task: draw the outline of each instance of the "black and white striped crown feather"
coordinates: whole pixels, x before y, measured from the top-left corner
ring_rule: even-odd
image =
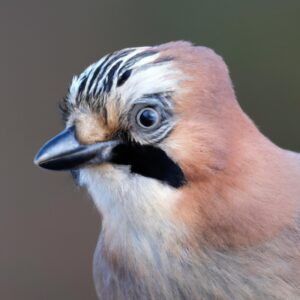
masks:
[[[157,51],[152,50],[148,50],[148,47],[140,47],[138,48],[129,48],[114,52],[114,53],[106,55],[97,62],[91,65],[82,73],[78,77],[74,77],[71,85],[70,92],[73,96],[76,95],[76,101],[79,101],[88,97],[98,98],[102,93],[109,93],[116,82],[118,86],[122,85],[130,74],[128,73],[140,65],[146,64],[151,62],[158,57]]]
[[[165,95],[172,93],[177,83],[176,73],[170,64],[173,58],[167,57],[160,57],[160,52],[152,47],[140,47],[136,48],[127,48],[107,55],[88,67],[78,76],[74,76],[68,94],[63,103],[62,108],[65,120],[67,120],[72,112],[79,107],[86,107],[91,110],[99,112],[105,111],[108,106],[114,103],[118,106],[120,112],[125,113],[130,110],[133,103],[150,95],[158,94]]]

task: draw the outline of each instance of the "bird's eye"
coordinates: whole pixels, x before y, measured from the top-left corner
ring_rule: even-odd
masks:
[[[149,129],[155,127],[159,122],[160,118],[159,114],[155,109],[148,107],[146,108],[144,108],[139,111],[136,117],[137,124],[143,128],[145,128]]]

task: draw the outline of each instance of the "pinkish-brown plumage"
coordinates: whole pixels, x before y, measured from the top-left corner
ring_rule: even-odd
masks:
[[[300,200],[300,155],[280,149],[261,134],[250,119],[244,114],[236,100],[227,68],[222,59],[211,50],[203,47],[194,47],[184,42],[166,44],[158,47],[163,56],[175,57],[176,67],[183,71],[188,78],[181,82],[174,97],[175,109],[179,119],[172,133],[164,142],[164,150],[180,164],[187,178],[187,183],[178,193],[180,194],[168,217],[180,228],[184,227],[187,231],[185,235],[177,239],[171,235],[165,240],[151,240],[153,252],[161,256],[161,266],[157,265],[153,268],[151,258],[135,256],[134,251],[129,251],[126,244],[120,246],[120,253],[116,253],[111,249],[96,256],[95,262],[103,260],[103,255],[117,277],[115,286],[104,294],[112,299],[218,299],[300,299],[300,237],[297,222]]]
[[[94,259],[94,277],[99,299],[163,299],[167,300],[180,299],[198,300],[213,299],[231,300],[258,299],[300,299],[300,155],[277,147],[261,133],[242,110],[236,100],[227,68],[221,57],[208,48],[194,46],[186,42],[173,42],[154,47],[141,48],[139,54],[148,53],[144,63],[137,64],[126,82],[112,87],[102,100],[104,104],[95,109],[100,98],[90,98],[89,90],[83,90],[81,76],[73,81],[67,104],[69,111],[67,126],[76,125],[77,138],[81,144],[91,144],[121,136],[125,130],[131,143],[160,148],[184,174],[184,184],[164,178],[161,174],[151,175],[136,171],[138,166],[127,168],[131,164],[111,161],[82,167],[80,171],[80,183],[86,186],[102,216],[102,228]],[[152,142],[149,136],[142,135],[132,123],[125,121],[126,115],[131,114],[137,101],[150,94],[152,98],[162,93],[165,98],[161,98],[172,111],[168,131],[159,141]],[[152,167],[160,163],[153,160]],[[105,114],[99,112],[104,106]]]

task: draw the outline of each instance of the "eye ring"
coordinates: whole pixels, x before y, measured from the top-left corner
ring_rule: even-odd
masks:
[[[145,107],[138,112],[136,116],[136,121],[139,126],[145,129],[152,129],[158,125],[160,121],[160,116],[158,112],[153,108],[149,107]]]

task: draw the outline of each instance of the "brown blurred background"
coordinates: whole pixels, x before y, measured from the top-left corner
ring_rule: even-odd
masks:
[[[1,115],[0,119],[1,151],[0,246],[0,300],[55,299],[96,299],[92,279],[92,257],[100,225],[97,211],[86,193],[76,188],[68,174],[47,172],[37,168],[32,163],[33,156],[44,141],[63,128],[57,104],[65,94],[72,76],[106,53],[124,47],[156,44],[172,40],[184,39],[213,48],[224,57],[229,66],[239,101],[263,132],[282,147],[300,151],[299,121],[300,109],[300,58],[300,1],[282,0],[223,1],[213,0],[200,1],[154,0],[149,1],[131,0],[64,1],[0,0],[0,61]]]

